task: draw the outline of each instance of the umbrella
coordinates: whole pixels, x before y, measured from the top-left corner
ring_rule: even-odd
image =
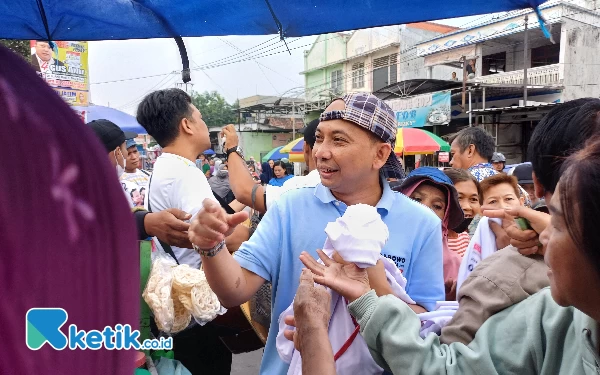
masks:
[[[304,153],[292,152],[289,153],[289,158],[288,158],[290,162],[305,162],[304,155]]]
[[[285,158],[289,158],[289,154],[287,153],[280,153],[280,151],[283,147],[284,146],[280,146],[275,148],[268,153],[262,158],[262,162],[266,162],[271,159],[274,160],[279,160]]]
[[[137,121],[135,117],[113,108],[96,105],[91,105],[86,107],[74,106],[74,110],[85,111],[86,113],[86,121],[90,121],[102,119],[109,120],[117,125],[124,131],[128,131],[140,134],[147,134],[147,132]]]
[[[416,1],[373,0],[366,2],[348,2],[337,0],[308,1],[304,0],[269,1],[265,0],[243,0],[229,1],[217,0],[194,1],[185,0],[135,1],[111,0],[90,0],[75,2],[67,1],[15,0],[0,2],[0,38],[32,40],[112,40],[148,38],[217,36],[232,35],[258,35],[279,34],[286,37],[304,36],[387,25],[396,25],[432,19],[442,19],[515,10],[538,6],[546,0],[506,0],[464,1],[430,0],[426,2]],[[342,12],[343,16],[331,17],[326,15],[338,15]],[[289,45],[296,48],[305,47]]]
[[[303,152],[304,140],[303,138],[299,138],[295,140],[294,140],[283,147],[280,151],[282,153],[294,153]]]
[[[214,150],[210,149],[207,150],[202,153],[205,155],[215,155],[215,154]]]
[[[440,137],[428,131],[418,128],[398,128],[398,130],[394,152],[399,155],[433,154],[438,151],[450,152],[450,145]]]

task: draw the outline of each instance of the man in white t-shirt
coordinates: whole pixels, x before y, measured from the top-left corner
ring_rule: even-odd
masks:
[[[139,169],[140,165],[140,157],[137,145],[134,139],[128,139],[126,142],[127,154],[126,158],[125,171],[120,177],[120,181],[124,183],[128,192],[133,193],[131,198],[133,199],[135,205],[144,206],[148,188],[148,184],[150,180],[150,173]]]
[[[163,149],[163,153],[156,159],[146,199],[146,208],[152,212],[171,207],[180,209],[194,216],[203,206],[203,201],[208,198],[216,201],[211,189],[201,170],[196,167],[195,161],[200,154],[210,148],[209,132],[200,112],[192,103],[190,96],[180,89],[166,89],[153,92],[145,97],[137,108],[137,120],[141,124]],[[230,374],[232,354],[219,338],[216,325],[209,323],[203,326],[196,325],[181,332],[174,336],[174,349],[175,359],[180,361],[193,374]],[[172,246],[172,251],[180,264],[186,264],[194,268],[200,268],[201,261],[199,255],[195,250]],[[155,240],[158,247],[168,253],[168,249]]]
[[[317,119],[312,121],[304,128],[299,131],[304,134],[304,142],[303,151],[305,162],[310,172],[305,176],[297,176],[286,181],[283,186],[259,185],[255,187],[256,183],[248,172],[241,148],[239,146],[239,139],[237,134],[233,125],[229,125],[224,128],[222,132],[226,138],[225,146],[228,159],[228,165],[230,184],[233,192],[237,200],[249,207],[253,207],[258,211],[263,213],[286,191],[298,188],[307,187],[314,187],[321,182],[319,174],[316,168],[316,163],[313,157],[313,149],[315,142],[315,132],[320,120]],[[251,198],[254,190],[254,206]]]

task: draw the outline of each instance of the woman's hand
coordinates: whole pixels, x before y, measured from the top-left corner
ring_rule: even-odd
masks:
[[[313,280],[317,283],[330,288],[344,297],[350,302],[352,302],[371,290],[367,271],[358,267],[354,263],[344,264],[330,258],[321,250],[317,250],[320,259],[323,261],[324,265],[320,264],[306,252],[301,252],[300,259],[302,262],[313,274]],[[333,258],[337,258],[335,252]]]

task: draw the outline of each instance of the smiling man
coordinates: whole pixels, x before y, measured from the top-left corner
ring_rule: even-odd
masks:
[[[285,192],[268,210],[254,235],[232,257],[227,250],[222,238],[232,232],[236,225],[246,219],[245,214],[228,215],[217,205],[208,199],[190,227],[190,239],[202,256],[205,273],[212,289],[226,306],[235,306],[247,301],[265,281],[271,281],[273,308],[271,326],[261,368],[261,374],[286,374],[289,366],[280,359],[275,346],[279,316],[293,301],[303,266],[299,259],[300,252],[306,251],[315,257],[327,238],[324,230],[327,224],[342,216],[350,205],[367,204],[375,207],[390,230],[390,237],[382,252],[384,256],[392,259],[407,279],[407,292],[417,304],[410,307],[419,312],[433,309],[436,301],[444,299],[442,259],[442,236],[440,219],[428,208],[391,189],[385,178],[401,178],[403,173],[392,148],[395,143],[397,124],[393,111],[387,104],[370,94],[355,93],[333,101],[320,117],[313,153],[322,182],[314,186]],[[379,276],[373,268],[372,280]]]

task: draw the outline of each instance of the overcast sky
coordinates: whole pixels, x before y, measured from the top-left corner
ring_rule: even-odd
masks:
[[[192,69],[211,63],[219,66],[201,70],[192,70],[191,76],[194,90],[200,92],[217,90],[232,104],[236,99],[256,95],[281,95],[291,89],[304,85],[304,78],[299,73],[304,67],[303,52],[309,49],[317,36],[286,39],[291,52],[291,56],[285,46],[274,34],[269,36],[241,36],[188,38],[184,39]],[[181,82],[181,74],[168,74],[174,71],[182,71],[181,60],[175,41],[171,39],[154,39],[150,40],[107,41],[89,42],[89,69],[91,86],[91,99],[94,104],[107,105],[134,114],[138,103],[147,93],[160,88],[174,87],[176,82]],[[482,17],[476,16],[437,21],[437,22],[455,26],[462,26]],[[132,79],[147,76],[155,76],[150,78]]]

